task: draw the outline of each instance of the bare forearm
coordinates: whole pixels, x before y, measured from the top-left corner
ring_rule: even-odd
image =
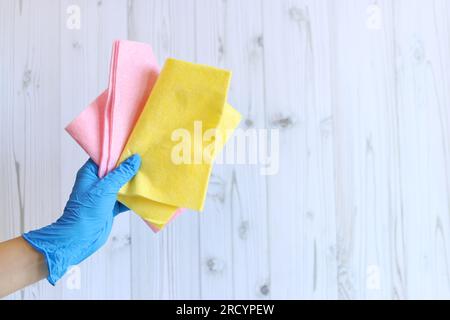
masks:
[[[40,280],[46,277],[48,272],[44,257],[27,243],[22,237],[19,237],[8,241],[0,243],[0,297],[3,297]]]

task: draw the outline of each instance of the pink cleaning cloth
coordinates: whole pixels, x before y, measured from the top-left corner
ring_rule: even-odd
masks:
[[[134,126],[158,77],[160,69],[149,45],[142,43],[121,40],[114,42],[110,67],[109,88],[98,97],[76,118],[65,129],[99,166],[98,177],[102,177],[115,168],[123,149]],[[156,233],[160,228],[144,220]],[[174,213],[172,220],[181,213],[182,208]]]
[[[108,89],[99,96],[75,119],[66,127],[66,131],[72,136],[99,166],[98,177],[103,177],[115,167],[130,134],[141,112],[159,74],[159,68],[150,46],[142,43],[127,41],[115,41],[113,46]]]

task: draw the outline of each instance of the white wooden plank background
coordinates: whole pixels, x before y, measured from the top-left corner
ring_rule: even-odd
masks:
[[[205,213],[187,212],[160,234],[154,236],[134,214],[124,214],[117,220],[108,244],[62,279],[54,289],[44,281],[7,297],[11,299],[97,299],[190,299],[241,298],[245,299],[308,298],[371,299],[450,298],[450,172],[450,4],[448,0],[157,0],[38,0],[0,0],[0,199],[4,209],[0,215],[0,241],[48,223],[60,215],[71,188],[76,171],[87,157],[62,129],[106,86],[112,40],[125,38],[151,43],[161,65],[169,56],[228,68],[234,71],[229,100],[244,116],[241,127],[278,129],[280,134],[280,171],[274,176],[262,176],[258,165],[217,165],[213,172]],[[73,4],[81,9],[81,29],[67,29],[68,9]]]

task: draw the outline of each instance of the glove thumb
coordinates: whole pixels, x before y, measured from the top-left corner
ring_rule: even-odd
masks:
[[[104,190],[110,193],[118,193],[121,188],[135,176],[139,169],[141,164],[141,158],[137,153],[127,159],[105,177],[98,182],[98,186],[100,190]]]

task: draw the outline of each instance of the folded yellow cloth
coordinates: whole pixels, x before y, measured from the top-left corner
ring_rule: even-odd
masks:
[[[242,116],[226,102],[231,73],[229,71],[168,58],[165,64],[140,117],[122,153],[119,162],[123,161],[131,155],[137,153],[142,156],[142,165],[136,177],[120,190],[118,199],[146,220],[161,227],[165,225],[179,207],[202,211],[204,204],[213,160],[239,123]]]

